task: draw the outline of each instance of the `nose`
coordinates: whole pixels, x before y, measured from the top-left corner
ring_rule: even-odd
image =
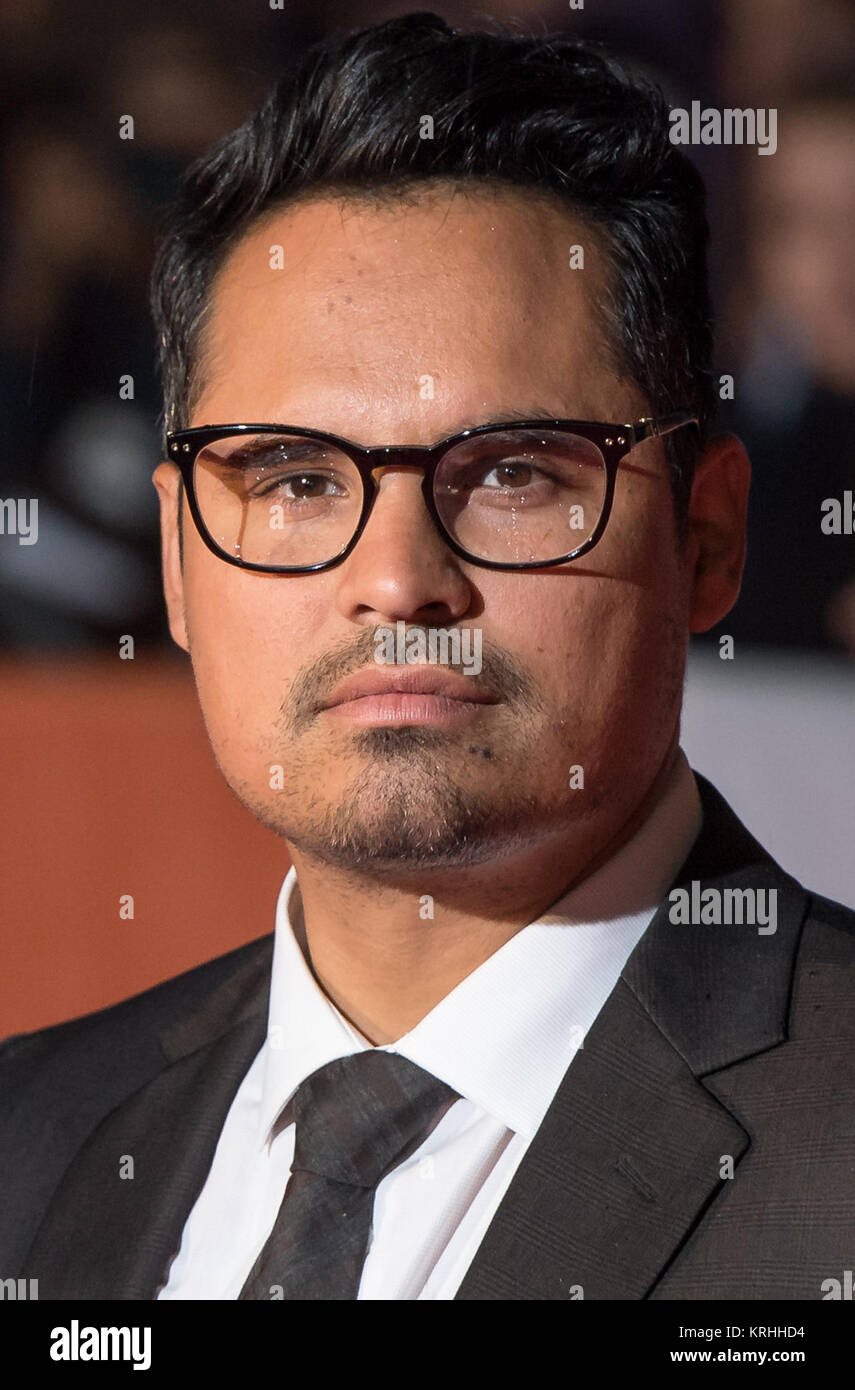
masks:
[[[371,471],[377,485],[372,509],[364,530],[350,556],[338,569],[337,605],[345,617],[366,623],[385,621],[434,622],[438,625],[462,618],[473,604],[474,590],[461,561],[447,545],[427,507],[422,489],[424,469],[417,464],[379,464]]]

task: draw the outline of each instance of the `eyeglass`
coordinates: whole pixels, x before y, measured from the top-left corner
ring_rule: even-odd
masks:
[[[341,563],[353,551],[368,521],[380,487],[373,471],[388,466],[423,469],[422,491],[429,513],[446,544],[461,558],[493,570],[537,569],[570,561],[591,550],[603,536],[612,508],[618,466],[629,451],[644,439],[663,436],[699,420],[687,410],[659,417],[643,417],[634,424],[609,424],[562,419],[490,424],[462,431],[430,447],[380,446],[365,448],[328,432],[277,424],[224,424],[199,427],[167,433],[167,452],[181,472],[193,520],[205,545],[222,560],[248,570],[295,574],[322,571]]]

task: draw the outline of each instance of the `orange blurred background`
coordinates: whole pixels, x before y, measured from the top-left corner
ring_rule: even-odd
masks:
[[[158,652],[126,661],[110,655],[0,663],[0,684],[7,713],[0,735],[0,765],[2,769],[2,971],[0,975],[0,1036],[51,1024],[117,1001],[272,930],[278,890],[290,863],[283,842],[255,821],[230,792],[214,761],[197,701],[189,663]],[[133,897],[133,920],[120,916],[123,894]]]

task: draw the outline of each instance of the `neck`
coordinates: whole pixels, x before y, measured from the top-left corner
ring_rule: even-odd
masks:
[[[299,887],[291,901],[295,935],[317,982],[340,1011],[374,1046],[394,1042],[413,1027],[467,976],[524,927],[537,919],[556,901],[611,859],[642,825],[660,799],[679,755],[677,730],[658,771],[629,814],[617,825],[584,825],[575,836],[565,832],[483,864],[461,868],[419,868],[410,875],[379,877],[334,869],[289,845]]]

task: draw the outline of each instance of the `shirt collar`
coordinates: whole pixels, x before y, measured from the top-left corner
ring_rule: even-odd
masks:
[[[633,836],[602,866],[516,934],[453,989],[409,1033],[379,1048],[406,1056],[513,1130],[533,1137],[573,1057],[698,834],[703,816],[697,784],[681,749],[657,804]],[[258,1132],[260,1148],[269,1140],[274,1122],[301,1082],[321,1065],[373,1046],[329,1000],[311,973],[293,929],[302,910],[296,873],[292,866],[284,880],[277,902],[270,1003]]]

